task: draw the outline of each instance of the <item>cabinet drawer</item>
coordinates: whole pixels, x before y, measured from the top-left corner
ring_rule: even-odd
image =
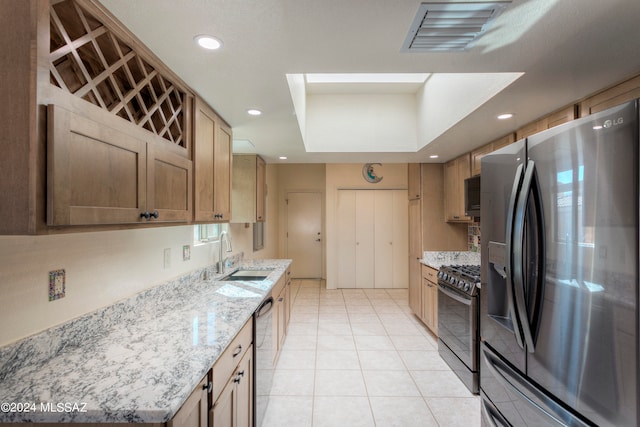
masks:
[[[216,362],[213,367],[213,382],[212,401],[216,401],[243,356],[250,347],[252,342],[252,319],[249,319],[245,325]]]
[[[422,268],[422,273],[424,278],[432,282],[433,283],[437,283],[437,270],[434,269],[430,267],[423,265]]]

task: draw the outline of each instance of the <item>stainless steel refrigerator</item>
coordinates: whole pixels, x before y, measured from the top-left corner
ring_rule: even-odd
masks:
[[[640,426],[638,407],[638,351],[639,187],[638,156],[639,135],[638,101],[633,101],[543,132],[494,152],[482,159],[481,203],[482,261],[481,316],[481,374],[482,426],[554,426],[559,425]]]

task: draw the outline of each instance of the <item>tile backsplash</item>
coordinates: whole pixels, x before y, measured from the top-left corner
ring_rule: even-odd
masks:
[[[480,226],[480,222],[473,222],[468,225],[468,251],[473,252],[480,252],[481,238]]]

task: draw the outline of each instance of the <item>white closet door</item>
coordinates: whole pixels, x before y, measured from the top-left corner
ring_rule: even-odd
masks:
[[[356,241],[355,253],[356,288],[374,288],[374,233],[375,215],[374,208],[375,192],[370,190],[356,190],[356,214],[355,219]]]
[[[375,190],[375,200],[374,204],[375,220],[374,232],[375,240],[374,246],[375,250],[374,259],[375,288],[389,288],[393,287],[394,277],[394,258],[393,260],[395,242],[394,241],[394,190]]]
[[[408,237],[408,194],[407,190],[393,190],[393,254],[393,282],[391,287],[396,288],[408,288],[408,277],[409,253],[408,248],[409,244]]]
[[[337,223],[338,228],[337,239],[337,253],[338,261],[337,288],[352,288],[356,287],[356,231],[355,227],[356,219],[356,192],[352,190],[338,190]]]

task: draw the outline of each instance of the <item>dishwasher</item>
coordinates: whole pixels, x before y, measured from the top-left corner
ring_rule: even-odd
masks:
[[[255,374],[254,401],[255,427],[260,427],[263,421],[269,402],[269,397],[273,380],[274,372],[274,368],[273,361],[274,357],[273,340],[273,313],[274,299],[270,294],[262,302],[254,314],[254,360]]]

